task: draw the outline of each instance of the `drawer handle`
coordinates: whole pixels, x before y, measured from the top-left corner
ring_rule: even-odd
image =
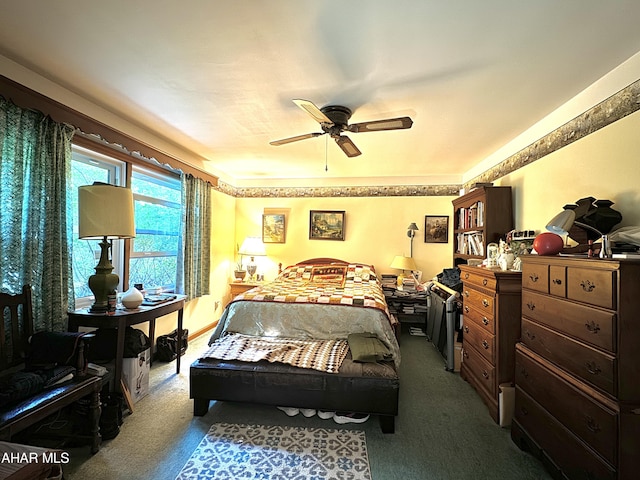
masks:
[[[464,327],[464,331],[465,333],[469,333],[469,328],[466,324]]]
[[[562,280],[560,279],[553,279],[552,282],[553,284],[558,285],[562,285]]]
[[[470,291],[466,290],[464,292],[465,297],[469,298],[467,297],[469,297],[469,292]]]
[[[467,279],[469,278],[469,273],[465,273],[465,274],[464,278]]]
[[[523,405],[520,409],[521,414],[526,416],[527,415],[530,413],[528,411]]]
[[[489,306],[489,302],[485,299],[484,300],[483,298],[482,303],[484,307],[488,307]]]
[[[466,359],[470,358],[469,357],[468,352],[465,350],[463,350],[463,357]]]
[[[482,346],[486,349],[490,348],[489,347],[489,343],[485,340],[482,341]]]
[[[595,362],[587,362],[586,365],[587,370],[590,374],[594,375],[598,375],[602,372]]]
[[[532,311],[535,309],[535,303],[531,301],[530,300],[527,304],[527,306],[531,312]]]
[[[539,278],[537,274],[530,274],[529,277],[532,282],[537,282]]]
[[[482,375],[485,379],[489,379],[489,375],[487,371],[485,370],[483,370]]]
[[[593,333],[594,334],[598,334],[600,330],[599,324],[598,324],[593,321],[589,322],[591,323],[586,323],[585,326],[589,332]]]
[[[580,284],[581,286],[585,292],[592,292],[596,287],[596,285],[590,281],[588,280],[580,282]]]
[[[586,424],[588,429],[592,432],[597,433],[601,431],[601,429],[597,423],[592,417],[588,416],[586,418]]]
[[[465,305],[463,309],[464,309],[465,313],[469,313],[469,307]]]
[[[522,367],[520,370],[521,375],[525,378],[528,378],[528,373],[526,369],[527,368]]]
[[[488,325],[489,323],[489,319],[488,321],[487,317],[483,317],[482,320],[482,321],[484,325]]]
[[[536,337],[536,335],[527,330],[524,332],[526,337],[530,340],[534,340]]]
[[[484,287],[485,286],[488,284],[488,280],[487,279],[483,279],[482,283]]]

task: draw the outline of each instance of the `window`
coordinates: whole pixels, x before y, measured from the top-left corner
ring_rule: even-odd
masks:
[[[114,240],[111,254],[115,272],[120,276],[119,291],[123,290],[125,285],[143,284],[146,289],[174,290],[176,282],[178,249],[180,244],[181,224],[181,183],[177,176],[157,172],[137,165],[132,165],[131,186],[134,196],[136,238],[130,241],[128,279],[124,272],[125,240]],[[74,145],[72,162],[71,191],[73,214],[73,259],[74,290],[77,307],[90,304],[92,294],[88,287],[88,278],[93,274],[100,255],[99,240],[78,240],[78,186],[92,184],[96,181],[125,186],[127,162],[114,159]]]
[[[74,147],[72,157],[70,191],[73,216],[73,250],[72,254],[74,295],[76,300],[93,295],[88,286],[88,278],[95,273],[95,268],[100,256],[99,240],[86,240],[78,238],[78,187],[85,185],[90,185],[97,181],[117,185],[125,185],[125,163],[80,148]],[[123,240],[113,241],[112,261],[115,271],[121,277],[119,288],[122,289],[123,281],[121,273],[123,269]],[[84,302],[80,301],[77,306],[82,306]],[[89,303],[88,297],[85,303]]]
[[[180,241],[181,223],[181,185],[179,179],[134,166],[132,176],[131,185],[134,197],[135,213],[136,237],[132,242],[133,247],[130,253],[129,274],[129,285],[142,284],[147,289],[175,290],[177,267],[177,258]]]

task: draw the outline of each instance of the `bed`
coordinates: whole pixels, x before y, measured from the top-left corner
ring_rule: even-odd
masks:
[[[397,322],[389,313],[380,282],[372,266],[328,258],[314,258],[285,268],[275,280],[238,295],[227,305],[209,342],[209,347],[190,367],[190,396],[194,401],[194,415],[201,416],[208,412],[210,400],[244,402],[310,409],[354,412],[378,415],[383,433],[393,433],[398,412],[399,386],[398,369],[401,359],[397,336],[399,330]]]

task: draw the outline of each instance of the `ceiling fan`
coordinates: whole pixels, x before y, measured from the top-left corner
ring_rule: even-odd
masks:
[[[347,123],[353,112],[349,108],[338,105],[331,105],[319,108],[309,100],[295,99],[292,101],[315,119],[320,125],[323,131],[305,134],[270,142],[270,145],[278,146],[322,135],[329,134],[348,157],[359,156],[361,152],[347,135],[340,135],[345,131],[354,133],[401,129],[409,129],[413,123],[410,117],[403,117],[350,124]]]

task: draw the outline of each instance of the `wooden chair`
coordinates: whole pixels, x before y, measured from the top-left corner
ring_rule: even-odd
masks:
[[[26,398],[0,408],[0,441],[10,442],[13,436],[40,421],[81,399],[88,399],[89,434],[85,435],[72,434],[73,438],[84,437],[89,441],[92,454],[99,450],[101,439],[99,429],[100,405],[99,393],[102,387],[101,377],[86,375],[83,355],[84,343],[83,339],[78,339],[78,353],[74,365],[76,373],[73,379],[42,390]],[[31,293],[31,287],[25,284],[21,293],[15,295],[0,293],[0,377],[14,374],[21,371],[27,361],[29,341],[34,334]]]

